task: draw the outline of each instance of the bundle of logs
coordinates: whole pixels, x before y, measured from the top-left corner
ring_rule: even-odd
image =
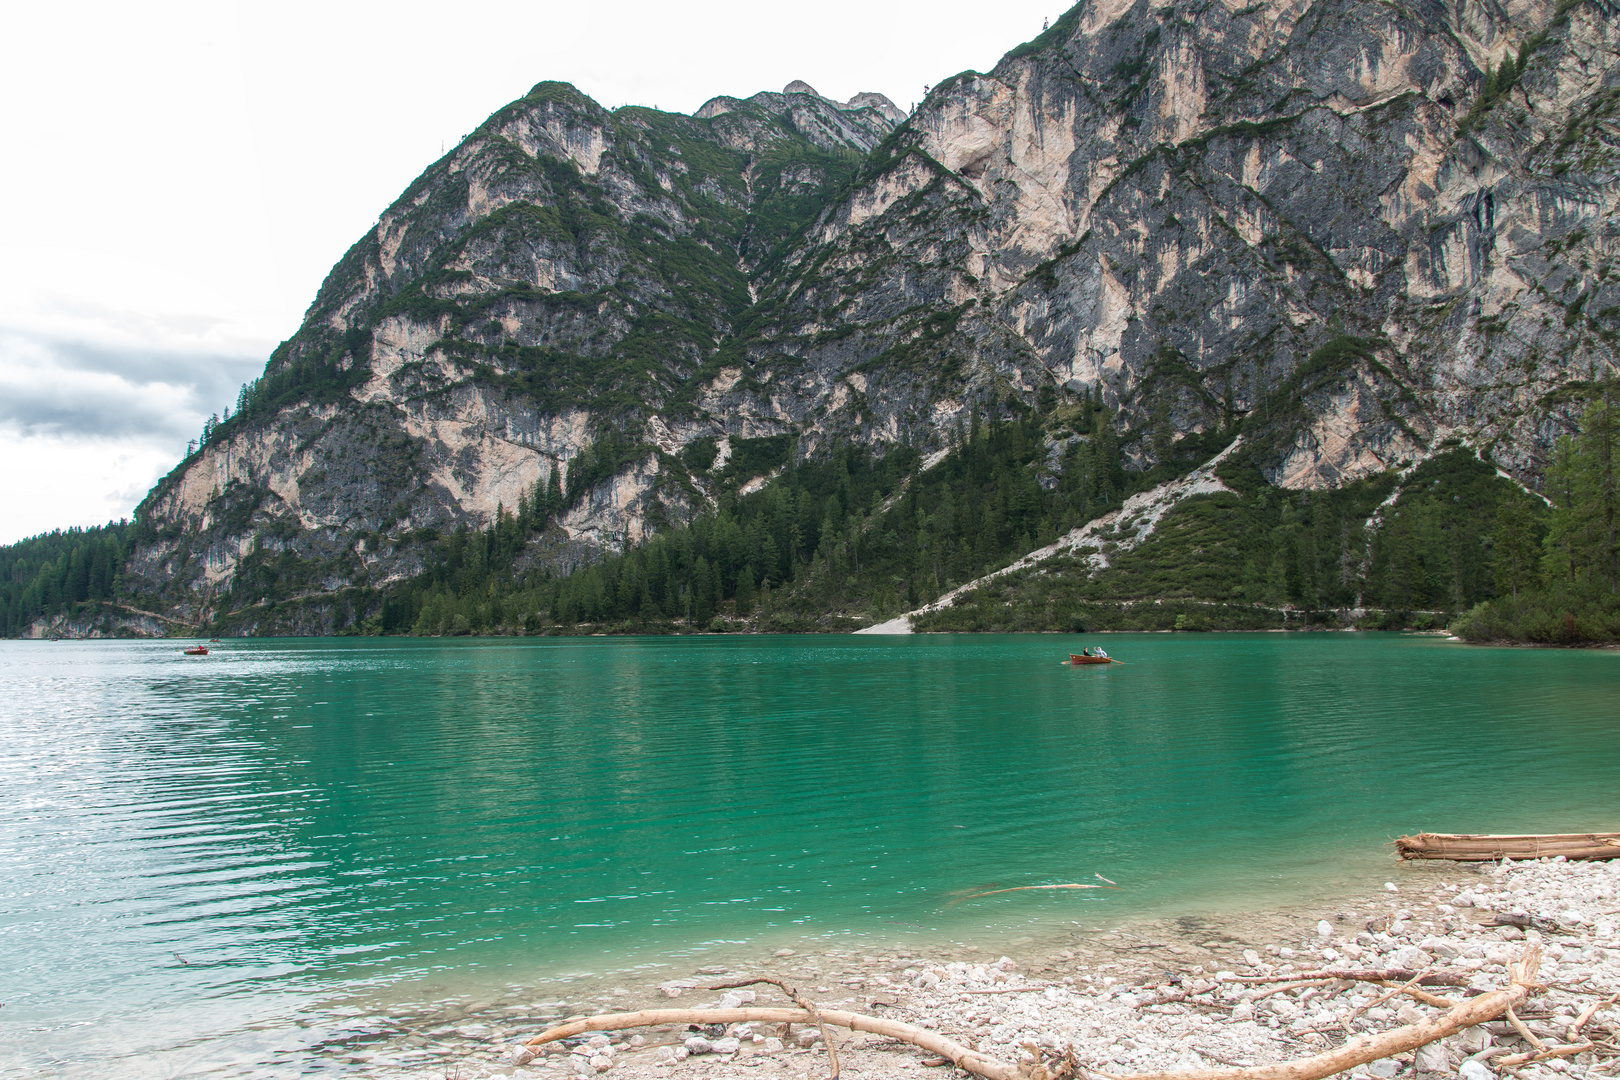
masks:
[[[987,1080],[1274,1080],[1317,1080],[1367,1063],[1415,1050],[1468,1028],[1504,1017],[1528,1043],[1528,1051],[1492,1061],[1498,1070],[1592,1051],[1596,1044],[1581,1034],[1601,1007],[1614,1001],[1597,1001],[1568,1029],[1568,1043],[1550,1043],[1531,1032],[1516,1014],[1536,989],[1541,950],[1533,946],[1510,968],[1508,985],[1469,996],[1461,989],[1454,1000],[1421,987],[1466,987],[1466,973],[1423,970],[1400,982],[1392,982],[1392,972],[1331,970],[1281,977],[1242,977],[1235,981],[1258,984],[1287,983],[1265,993],[1280,992],[1311,984],[1366,982],[1390,987],[1378,1002],[1402,995],[1444,1011],[1393,1030],[1352,1036],[1338,1046],[1309,1057],[1270,1064],[1209,1069],[1186,1069],[1115,1075],[1088,1067],[1071,1050],[1017,1067],[939,1033],[892,1019],[819,1007],[786,983],[774,978],[744,979],[707,988],[717,990],[759,984],[776,985],[794,1004],[788,1008],[750,1007],[699,1009],[668,1008],[574,1018],[527,1041],[532,1047],[586,1033],[665,1025],[720,1025],[762,1023],[814,1025],[820,1028],[833,1080],[839,1075],[837,1052],[828,1027],[875,1034],[913,1045]]]

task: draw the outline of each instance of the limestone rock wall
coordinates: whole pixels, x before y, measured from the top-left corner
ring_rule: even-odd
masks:
[[[270,358],[261,401],[156,488],[142,510],[156,535],[133,559],[135,583],[202,610],[233,587],[246,561],[303,560],[311,592],[388,581],[420,569],[425,531],[481,525],[610,429],[632,452],[554,525],[567,544],[616,548],[713,498],[712,476],[682,453],[691,441],[797,434],[800,455],[843,441],[940,445],[974,406],[992,412],[1014,398],[1046,409],[1094,392],[1114,407],[1131,462],[1151,465],[1153,428],[1186,434],[1238,422],[1275,483],[1299,489],[1335,485],[1419,459],[1457,437],[1533,483],[1551,440],[1570,423],[1571,390],[1615,367],[1619,332],[1620,8],[1611,0],[1258,0],[1083,0],[1037,40],[1013,50],[991,71],[947,79],[907,118],[878,94],[832,103],[801,82],[748,99],[714,98],[693,117],[599,106],[563,84],[544,84],[497,114],[415,182],[334,269],[297,333]]]

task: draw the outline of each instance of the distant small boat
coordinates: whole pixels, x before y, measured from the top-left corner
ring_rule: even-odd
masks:
[[[205,656],[209,654],[208,648],[203,645],[199,645],[183,650],[185,656]]]
[[[1118,663],[1113,658],[1104,656],[1095,656],[1083,654],[1070,654],[1069,662],[1074,665],[1088,665]]]

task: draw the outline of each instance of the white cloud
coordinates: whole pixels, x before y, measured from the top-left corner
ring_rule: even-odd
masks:
[[[110,439],[82,435],[26,434],[10,424],[0,423],[0,460],[8,463],[0,472],[0,543],[8,543],[52,529],[103,524],[126,516],[158,479],[172,468],[178,457],[173,446],[160,440],[127,437]]]

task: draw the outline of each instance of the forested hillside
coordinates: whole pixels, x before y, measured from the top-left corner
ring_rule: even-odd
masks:
[[[990,70],[946,77],[908,115],[874,93],[836,102],[801,82],[745,99],[715,97],[691,115],[602,106],[566,83],[538,82],[424,171],[334,265],[302,321],[239,398],[136,509],[112,591],[166,625],[253,634],[563,632],[590,629],[845,628],[905,615],[914,627],[1436,625],[1473,608],[1476,632],[1574,641],[1604,635],[1602,530],[1590,522],[1596,414],[1582,412],[1620,365],[1620,27],[1613,0],[1211,2],[1081,0],[1033,41],[1013,45]],[[67,553],[17,569],[11,627],[40,634],[92,599]],[[997,568],[1009,571],[970,593],[951,593]]]
[[[122,570],[132,535],[128,521],[94,528],[55,531],[0,548],[0,636],[16,637],[38,619],[55,615],[76,615],[86,610],[94,610],[122,595]]]

